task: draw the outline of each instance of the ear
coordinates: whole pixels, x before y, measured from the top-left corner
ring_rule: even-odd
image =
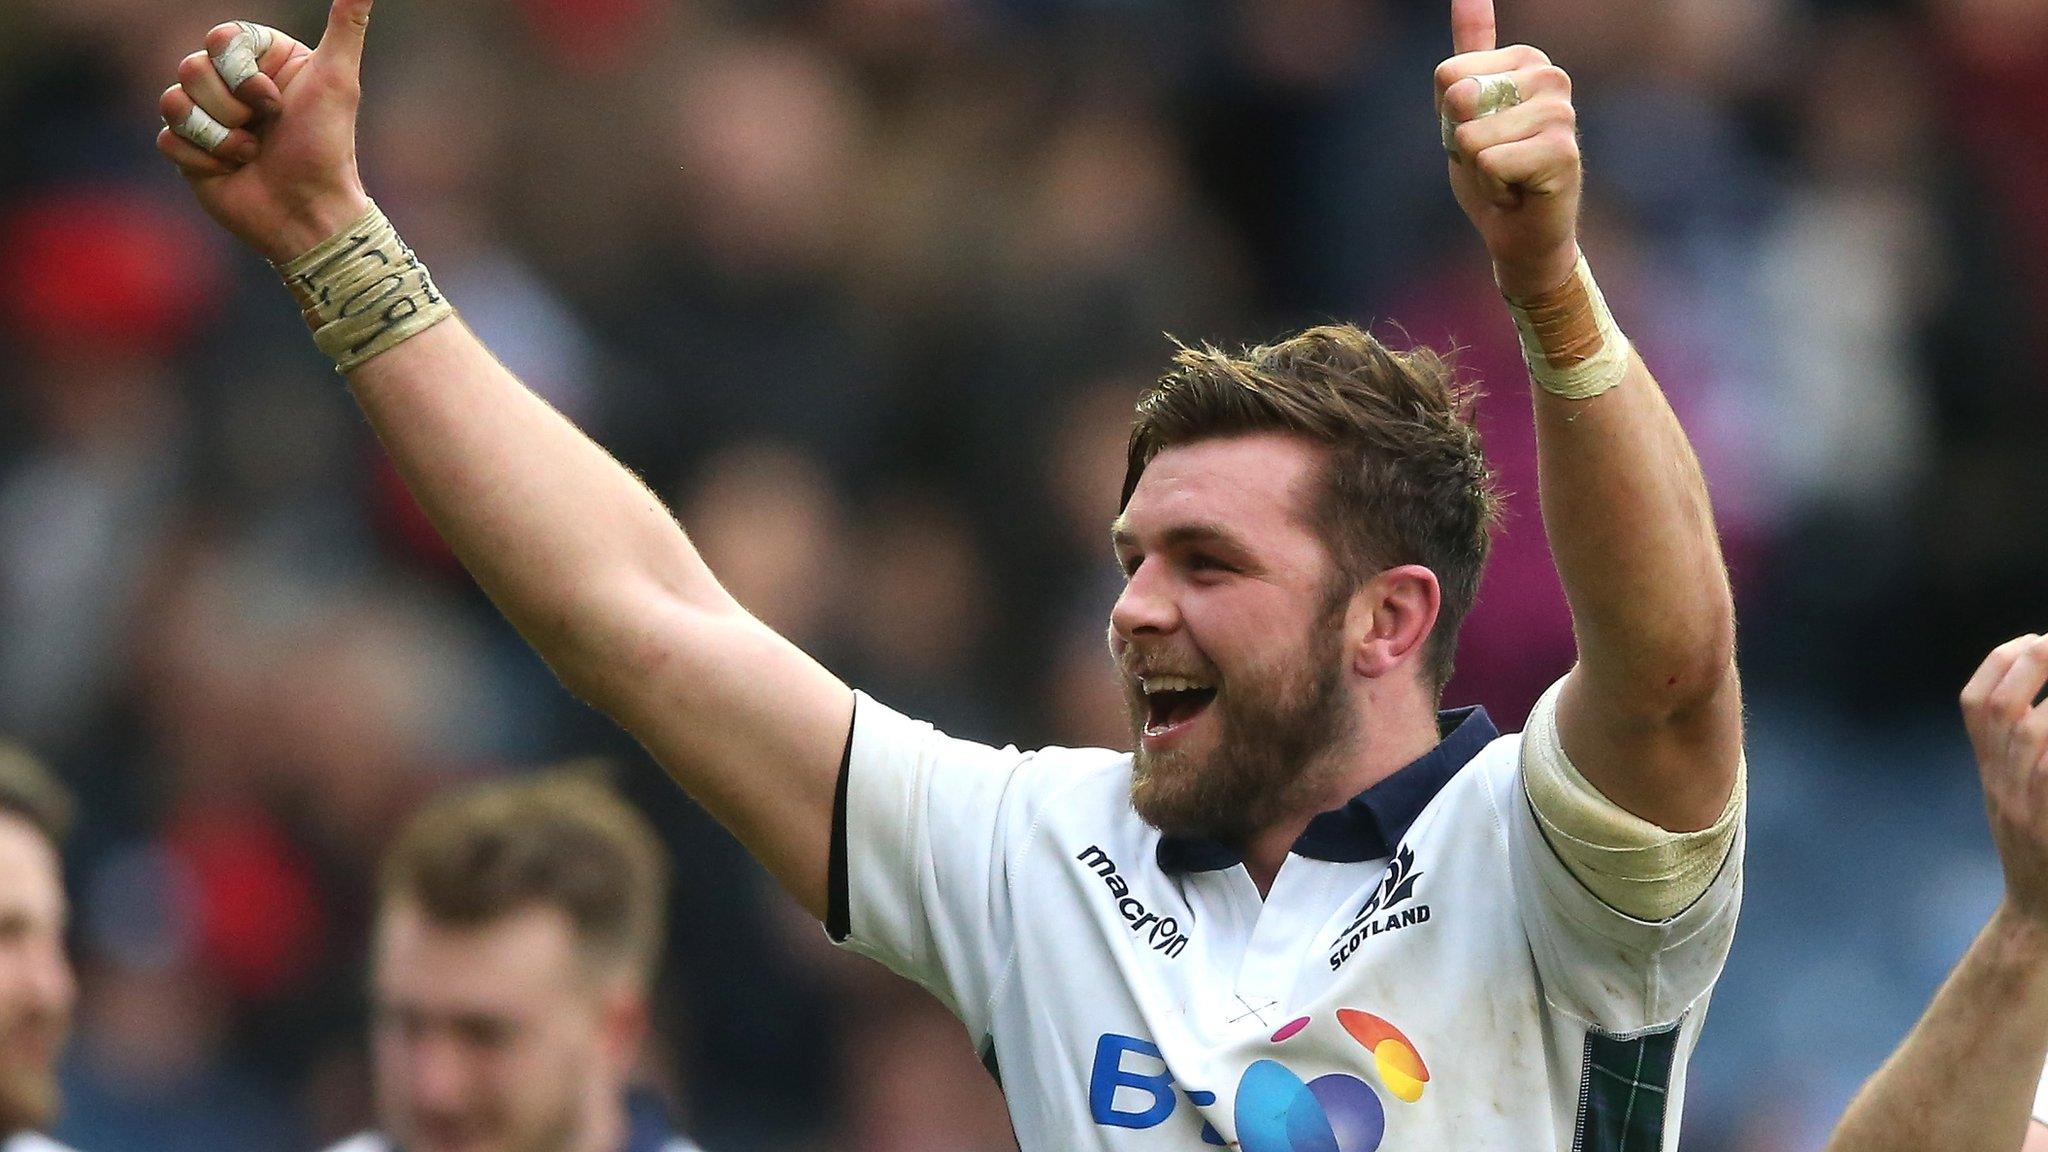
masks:
[[[1386,569],[1373,577],[1352,598],[1346,622],[1353,670],[1368,678],[1381,678],[1401,669],[1414,669],[1433,630],[1441,608],[1441,590],[1436,576],[1429,568],[1414,563]]]

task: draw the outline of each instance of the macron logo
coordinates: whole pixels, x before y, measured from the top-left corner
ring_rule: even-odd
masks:
[[[1172,916],[1161,917],[1147,910],[1143,902],[1130,895],[1129,886],[1120,874],[1114,862],[1099,846],[1091,845],[1075,857],[1099,877],[1116,902],[1116,908],[1133,933],[1138,935],[1141,942],[1171,958],[1177,957],[1184,951],[1189,939]]]

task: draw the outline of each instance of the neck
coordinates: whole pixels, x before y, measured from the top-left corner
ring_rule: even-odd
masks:
[[[1357,738],[1329,751],[1327,762],[1310,771],[1312,786],[1301,803],[1278,820],[1250,834],[1241,847],[1244,864],[1262,897],[1267,895],[1296,842],[1313,819],[1321,813],[1342,806],[1359,793],[1389,777],[1433,749],[1441,740],[1434,705],[1425,694],[1409,692],[1370,695],[1360,706]]]
[[[587,1111],[589,1122],[578,1135],[565,1147],[564,1152],[623,1152],[628,1138],[629,1122],[626,1105],[626,1093],[620,1085],[607,1083],[594,1088]]]

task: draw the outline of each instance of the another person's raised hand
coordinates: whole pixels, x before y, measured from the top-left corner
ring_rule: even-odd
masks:
[[[181,170],[208,214],[271,261],[281,263],[306,252],[363,215],[369,204],[356,167],[355,129],[360,96],[360,65],[372,0],[334,0],[323,37],[312,49],[274,29],[241,21],[217,26],[205,37],[205,49],[185,58],[159,104],[167,127],[157,136],[157,148]]]
[[[2008,906],[2048,929],[2048,704],[2037,703],[2048,680],[2048,637],[2027,634],[1999,646],[1984,660],[1961,694],[1962,713],[1978,762],[1988,808],[1991,831],[2005,874]]]

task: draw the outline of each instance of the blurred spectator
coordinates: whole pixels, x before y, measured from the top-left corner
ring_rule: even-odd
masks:
[[[1852,693],[1870,686],[1863,659],[1843,646],[1810,640],[1880,629],[1909,592],[1919,523],[1905,512],[1928,477],[1936,445],[1935,402],[1919,356],[1955,274],[1953,261],[1922,222],[1935,215],[1925,157],[1940,151],[1929,117],[1922,58],[1903,29],[1888,20],[1844,18],[1830,23],[1813,38],[1817,53],[1801,83],[1812,93],[1793,146],[1803,179],[1791,189],[1760,245],[1757,277],[1749,298],[1750,331],[1742,389],[1754,411],[1756,458],[1765,473],[1786,553],[1772,567],[1771,612],[1808,639],[1781,638],[1808,673]],[[1862,81],[1875,70],[1889,79],[1874,90]]]
[[[650,1028],[649,996],[658,968],[668,871],[653,832],[640,815],[592,780],[561,776],[482,785],[444,796],[421,810],[400,832],[380,871],[372,972],[373,1051],[380,1130],[337,1144],[335,1152],[568,1152],[607,1148],[627,1152],[696,1152],[696,1145],[671,1131],[660,1100],[631,1082]]]
[[[283,1085],[255,1068],[233,1045],[230,991],[199,962],[206,915],[199,881],[184,861],[161,849],[141,848],[107,857],[84,886],[82,900],[83,992],[78,1041],[66,1067],[65,1090],[71,1105],[58,1134],[82,1147],[113,1152],[165,1149],[181,1152],[228,1147],[303,1147],[308,1139],[282,1094]]]
[[[834,644],[836,619],[843,608],[840,597],[848,530],[835,483],[817,461],[796,448],[768,442],[741,442],[729,445],[709,460],[695,489],[679,502],[697,548],[728,590],[746,609],[807,651],[828,650]]]
[[[996,632],[990,578],[982,566],[978,544],[961,509],[932,493],[890,492],[868,501],[856,539],[861,543],[847,583],[856,593],[849,620],[856,652],[850,675],[875,696],[969,738],[995,739],[1015,720],[998,708],[1006,670],[986,640]]]
[[[753,434],[782,436],[844,470],[872,453],[886,408],[885,377],[850,301],[837,290],[853,222],[847,211],[865,140],[863,110],[836,64],[802,42],[762,37],[716,45],[665,91],[664,116],[647,126],[659,151],[672,161],[658,195],[632,222],[642,247],[631,280],[602,285],[589,303],[600,330],[632,363],[612,426],[627,460],[666,486],[718,445]]]
[[[54,1068],[70,1028],[77,987],[62,939],[69,912],[57,852],[72,820],[71,799],[43,765],[15,746],[0,742],[0,1148],[8,1152],[64,1152],[36,1133],[54,1121],[60,1103]]]
[[[57,744],[95,718],[114,673],[115,638],[164,532],[185,467],[186,418],[174,359],[190,333],[213,319],[209,305],[220,285],[210,246],[181,216],[163,224],[154,196],[114,186],[55,187],[12,207],[0,221],[0,317],[15,338],[15,405],[28,430],[27,444],[10,467],[0,467],[0,721],[38,743]]]

